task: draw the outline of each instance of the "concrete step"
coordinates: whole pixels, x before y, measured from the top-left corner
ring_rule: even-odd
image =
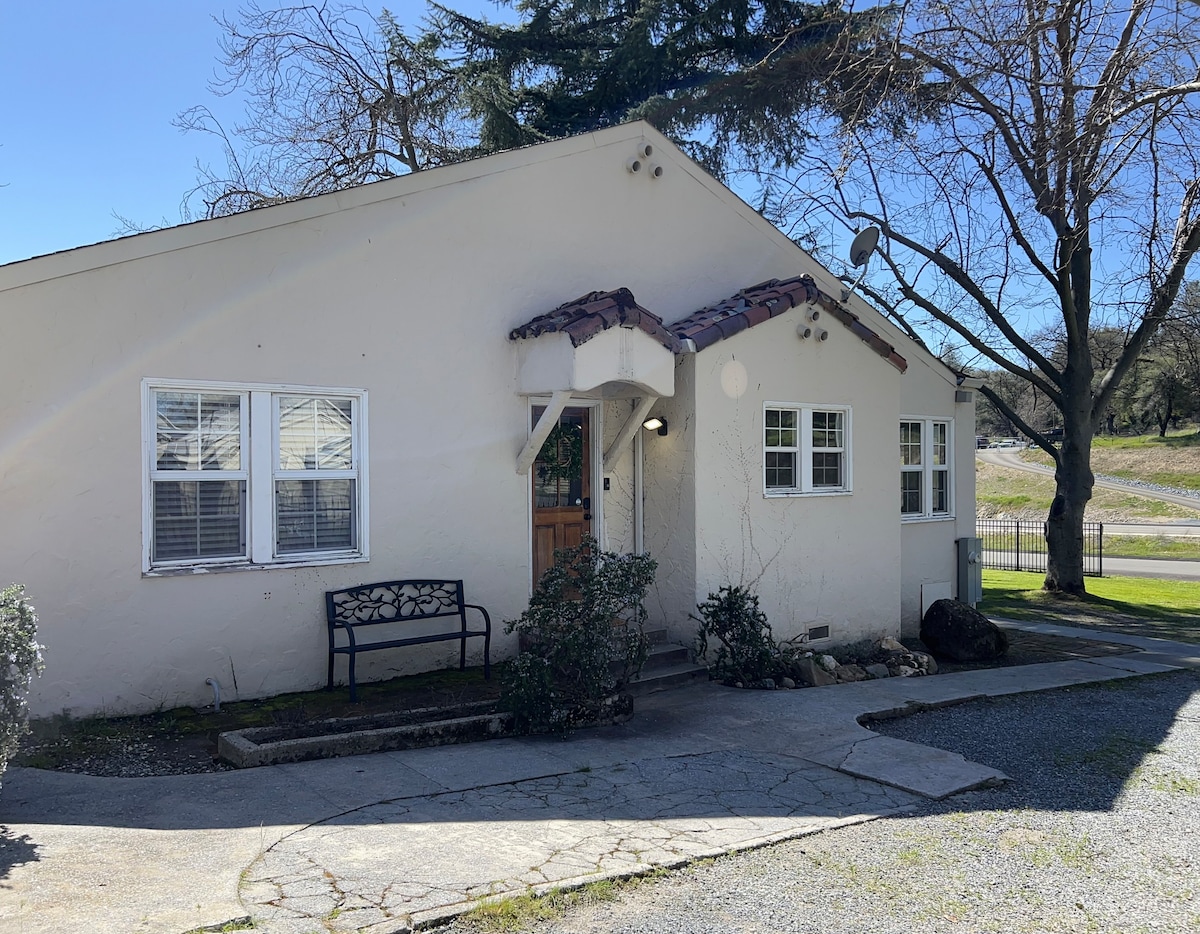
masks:
[[[671,666],[649,670],[644,669],[640,676],[626,686],[626,691],[636,697],[689,684],[698,679],[707,679],[708,673],[705,667],[685,662]]]
[[[691,661],[689,650],[685,647],[677,644],[663,642],[651,644],[649,654],[642,670],[670,667],[683,663],[687,663]]]

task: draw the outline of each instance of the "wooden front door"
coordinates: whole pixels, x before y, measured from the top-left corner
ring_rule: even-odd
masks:
[[[532,471],[533,531],[533,579],[535,584],[553,563],[555,549],[575,547],[592,531],[591,468],[591,409],[579,407],[567,407],[563,412],[535,460]],[[535,425],[545,407],[533,407],[533,420]]]

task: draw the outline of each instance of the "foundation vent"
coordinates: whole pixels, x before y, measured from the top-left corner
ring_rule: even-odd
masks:
[[[807,634],[808,640],[812,641],[829,638],[830,634],[830,629],[828,625],[823,626],[819,626],[808,629]]]

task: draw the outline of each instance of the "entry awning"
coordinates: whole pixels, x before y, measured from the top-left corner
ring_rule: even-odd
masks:
[[[621,288],[613,291],[589,293],[510,331],[510,339],[519,342],[518,392],[529,395],[565,392],[590,393],[608,384],[625,384],[642,393],[662,397],[674,395],[674,355],[680,348],[679,340],[666,329],[659,317],[638,305],[629,289]]]

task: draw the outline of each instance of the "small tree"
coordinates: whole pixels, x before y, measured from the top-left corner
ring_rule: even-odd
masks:
[[[699,622],[697,638],[697,655],[708,660],[711,641],[717,643],[708,667],[712,676],[731,684],[737,682],[750,686],[772,675],[777,652],[769,622],[759,606],[758,597],[743,586],[722,586],[717,593],[710,593],[706,601],[696,606],[699,614],[690,617]]]
[[[654,579],[657,564],[649,555],[623,554],[602,551],[597,540],[586,536],[578,547],[555,551],[555,564],[545,572],[535,588],[526,611],[517,619],[506,623],[506,632],[521,635],[523,652],[505,667],[501,705],[515,714],[517,730],[524,732],[566,731],[579,724],[596,720],[608,699],[621,691],[640,670],[648,654],[648,646],[643,627],[646,616],[644,596]]]
[[[20,585],[12,585],[0,591],[0,775],[4,771],[11,756],[16,752],[20,738],[27,731],[27,716],[26,695],[34,674],[40,672],[42,666],[41,647],[36,640],[36,615]]]

